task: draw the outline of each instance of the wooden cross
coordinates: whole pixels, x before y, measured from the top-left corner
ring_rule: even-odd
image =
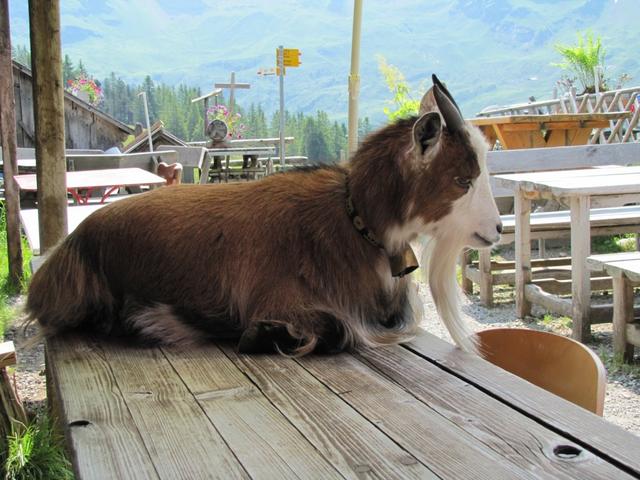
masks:
[[[229,83],[215,83],[214,86],[216,88],[220,88],[224,89],[226,88],[230,90],[229,99],[229,111],[233,111],[234,105],[234,100],[235,102],[234,95],[235,89],[249,89],[251,84],[245,83],[235,83],[235,72],[231,72],[231,78]]]

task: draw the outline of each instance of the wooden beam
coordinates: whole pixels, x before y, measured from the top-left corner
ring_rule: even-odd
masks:
[[[20,287],[23,274],[23,260],[20,233],[19,211],[20,205],[19,192],[13,178],[17,171],[17,147],[13,69],[11,54],[10,27],[9,19],[8,0],[0,0],[0,134],[1,138],[4,176],[6,221],[9,280],[11,286],[16,290]]]
[[[67,234],[67,205],[64,116],[64,97],[62,73],[59,0],[40,1],[36,0],[29,0],[29,7],[34,103],[38,192],[37,197],[38,204],[41,253],[46,252],[58,243]]]

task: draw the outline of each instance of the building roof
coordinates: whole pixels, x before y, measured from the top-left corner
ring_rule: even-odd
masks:
[[[162,121],[158,121],[151,126],[151,131],[152,141],[154,145],[166,145],[187,146],[187,143],[165,129]],[[145,128],[134,140],[125,147],[124,152],[129,153],[140,151],[148,151],[148,138],[147,131]]]
[[[124,133],[129,135],[133,133],[133,128],[108,114],[100,110],[88,103],[82,100],[66,90],[64,92],[65,100],[69,100],[79,108],[89,111],[106,121],[114,125]],[[13,63],[13,68],[32,78],[32,74],[31,69],[14,60]]]

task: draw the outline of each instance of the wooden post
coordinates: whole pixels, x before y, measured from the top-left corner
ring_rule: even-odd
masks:
[[[532,279],[531,264],[530,225],[531,200],[525,196],[525,192],[519,189],[516,193],[514,200],[516,226],[515,231],[515,288],[516,314],[517,318],[524,318],[531,314],[531,304],[526,297],[525,291],[526,285],[530,284]]]
[[[491,266],[491,248],[484,248],[479,250],[479,264],[478,262],[480,277],[480,282],[479,286],[480,292],[480,300],[483,305],[487,307],[493,307],[493,278]]]
[[[349,98],[348,105],[348,154],[349,158],[356,152],[358,145],[358,101],[360,82],[359,70],[360,60],[360,46],[362,15],[362,0],[354,0],[354,6],[351,53],[351,63],[348,87]]]
[[[37,193],[41,254],[55,246],[67,234],[67,205],[64,114],[64,98],[62,74],[59,0],[29,0],[29,9],[33,82],[38,192]]]
[[[471,255],[472,249],[465,249],[462,253],[460,259],[460,265],[462,278],[461,282],[461,286],[464,293],[469,295],[473,294],[473,281],[466,277],[465,270],[472,264]],[[343,151],[341,150],[341,156]]]
[[[571,197],[570,201],[571,219],[571,238],[572,302],[572,322],[572,338],[581,342],[589,341],[591,331],[589,318],[591,294],[590,275],[585,260],[590,255],[590,222],[589,218],[590,206],[590,196],[581,196]]]
[[[23,274],[23,260],[20,235],[19,209],[20,207],[19,192],[13,178],[17,171],[17,150],[15,104],[13,80],[13,66],[11,56],[11,48],[8,0],[0,0],[0,134],[1,138],[4,176],[6,224],[9,274],[9,281],[11,286],[16,289],[20,287]]]
[[[627,342],[627,326],[634,322],[634,295],[633,288],[630,282],[622,272],[620,274],[613,276],[613,296],[614,300],[613,321],[613,340],[614,354],[621,355],[624,362],[632,362],[634,353],[634,346]]]

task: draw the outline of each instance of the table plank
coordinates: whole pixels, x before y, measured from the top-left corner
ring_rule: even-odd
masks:
[[[300,362],[315,376],[337,393],[366,418],[374,419],[381,430],[443,478],[510,478],[599,479],[607,475],[614,475],[620,471],[585,452],[581,463],[558,460],[552,455],[553,448],[559,445],[576,446],[571,442],[545,429],[524,416],[432,365],[402,347],[392,347],[362,351],[362,357],[383,373],[384,377],[350,355],[330,357],[304,357]]]
[[[450,375],[437,366],[428,362],[402,347],[363,350],[360,355],[387,376],[393,379],[414,396],[461,429],[469,433],[479,443],[484,444],[501,455],[504,460],[523,470],[517,477],[531,474],[535,477],[575,479],[626,478],[618,469],[585,450],[569,439],[547,429],[532,420],[470,385],[463,380]],[[580,459],[563,460],[552,453],[558,446],[568,446],[581,450]]]
[[[91,170],[66,172],[67,189],[98,188],[102,187],[123,186],[148,185],[162,185],[166,183],[165,179],[151,172],[138,168],[124,168],[120,169]],[[26,174],[24,175],[17,175],[13,177],[21,190],[28,191],[37,191],[37,179],[35,174]]]
[[[429,469],[384,434],[373,424],[355,411],[341,399],[291,359],[275,355],[236,355],[232,349],[224,348],[225,352],[234,362],[260,389],[278,409],[345,478],[359,478],[364,476],[383,479],[398,478],[437,478]]]
[[[307,477],[310,471],[318,478],[343,478],[286,418],[275,408],[255,385],[250,381],[217,346],[208,346],[189,349],[171,348],[163,349],[168,360],[184,382],[234,454],[253,479],[279,479]]]
[[[572,440],[576,443],[596,454],[625,468],[627,472],[640,478],[640,438],[604,420],[600,417],[536,386],[522,380],[506,371],[498,370],[493,365],[474,355],[466,353],[448,343],[429,334],[424,334],[409,342],[405,347],[417,353],[428,361],[450,372],[533,419],[542,425]]]
[[[203,411],[196,400],[159,349],[121,346],[114,343],[105,343],[102,348],[112,370],[119,388],[123,393],[134,423],[140,432],[161,479],[250,478],[247,474]]]
[[[38,209],[22,209],[19,213],[22,226],[29,245],[34,255],[40,255],[40,249]],[[68,233],[74,231],[81,222],[94,212],[105,206],[107,204],[92,204],[90,205],[85,205],[71,206],[67,207],[67,213]]]
[[[49,402],[54,405],[65,432],[76,475],[79,480],[103,480],[107,478],[129,478],[131,472],[136,472],[136,479],[159,479],[141,435],[127,407],[123,393],[118,386],[114,374],[100,347],[90,340],[72,336],[47,339],[46,345],[47,383],[49,391]]]
[[[607,167],[603,168],[584,169],[563,171],[554,171],[498,175],[494,176],[495,183],[499,186],[512,189],[520,188],[526,191],[537,192],[547,192],[557,196],[600,195],[639,193],[640,188],[640,167]]]
[[[477,126],[511,124],[519,124],[536,123],[540,124],[547,123],[551,124],[567,122],[576,123],[588,121],[595,122],[599,124],[624,117],[630,116],[630,112],[608,112],[604,113],[579,113],[557,114],[531,115],[511,115],[487,117],[478,117],[467,120]],[[608,122],[603,124],[608,127]]]

